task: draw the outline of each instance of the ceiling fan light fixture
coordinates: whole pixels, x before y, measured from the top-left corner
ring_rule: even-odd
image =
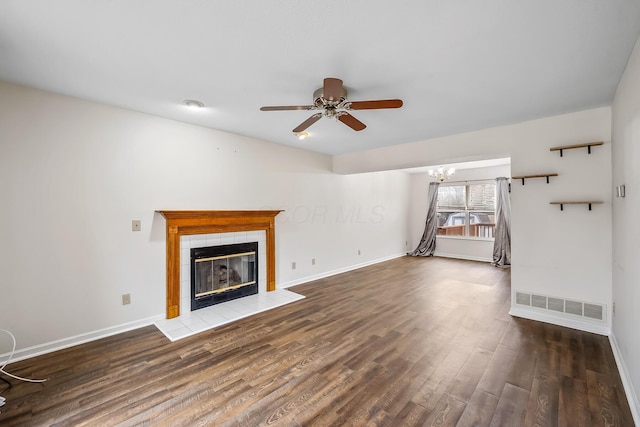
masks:
[[[260,107],[261,111],[311,110],[319,111],[312,115],[292,130],[301,139],[307,136],[300,134],[323,117],[336,119],[349,127],[355,131],[363,131],[367,126],[348,112],[352,110],[373,110],[393,108],[400,108],[403,104],[402,100],[398,99],[388,99],[364,101],[353,101],[347,100],[347,91],[343,85],[343,81],[337,78],[324,78],[323,87],[315,90],[313,96],[314,100],[312,105],[300,105],[266,106]]]
[[[183,102],[189,109],[194,110],[199,110],[203,108],[204,108],[204,104],[202,102],[195,100],[186,100]]]
[[[299,140],[303,140],[309,136],[309,133],[302,131],[297,133],[297,136]]]

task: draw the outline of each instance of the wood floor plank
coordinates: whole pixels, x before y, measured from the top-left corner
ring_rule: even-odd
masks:
[[[410,400],[424,407],[429,411],[433,409],[439,400],[444,394],[454,380],[456,376],[465,363],[469,356],[465,354],[454,351],[450,351],[439,362],[433,373]]]
[[[583,344],[580,332],[572,329],[567,329],[563,331],[562,340],[563,345],[567,347],[568,351],[562,351],[561,360],[560,372],[565,376],[573,378],[584,378],[586,367],[586,358]]]
[[[497,403],[495,411],[490,424],[491,427],[516,426],[524,426],[527,413],[527,404],[530,394],[528,391],[507,383],[504,388]]]
[[[456,426],[457,427],[480,427],[489,426],[494,415],[499,399],[499,398],[494,395],[479,389],[476,389],[464,410]]]
[[[478,384],[477,389],[485,391],[499,397],[507,381],[507,377],[512,367],[517,355],[517,352],[505,346],[500,346],[497,347]]]
[[[408,401],[402,409],[393,419],[390,425],[404,427],[412,427],[424,425],[430,413],[424,406],[417,404],[412,401]]]
[[[449,395],[465,403],[469,401],[479,382],[486,370],[492,357],[492,353],[480,348],[476,348],[472,353],[458,373],[455,377],[447,392]]]
[[[615,427],[628,426],[633,425],[632,419],[629,415],[624,406],[628,404],[625,399],[622,403],[618,398],[616,390],[619,386],[615,380],[608,376],[591,370],[587,370],[587,390],[590,414],[594,424]]]
[[[506,331],[509,324],[509,320],[503,320],[498,318],[494,318],[487,321],[487,326],[483,331],[481,338],[478,344],[479,347],[493,352],[497,347],[501,341]],[[502,305],[493,308],[497,311],[501,310]],[[486,314],[492,314],[496,311],[490,311]]]
[[[302,425],[322,425],[323,422],[330,426],[330,421],[338,418],[334,409],[343,399],[345,392],[354,384],[360,381],[365,374],[364,370],[354,372],[337,364],[340,371],[337,375],[333,375],[329,372],[322,373],[326,381],[323,385],[317,387],[310,392],[305,394],[305,398],[301,405],[298,409],[295,416],[296,421]]]
[[[427,418],[423,425],[425,427],[455,427],[459,419],[465,408],[465,403],[460,401],[451,395],[445,393],[439,400]]]
[[[511,294],[509,269],[497,269],[486,263],[438,258],[403,257],[290,288],[307,298],[171,343],[153,325],[11,364],[8,371],[28,377],[50,378],[44,385],[12,381],[13,387],[1,393],[8,399],[0,414],[0,426],[191,426],[195,425],[236,426],[418,426],[423,425],[496,426],[545,425],[632,425],[632,417],[607,337],[508,316]]]
[[[389,364],[382,375],[366,383],[361,384],[352,390],[352,397],[336,411],[345,425],[365,425],[374,419],[377,411],[381,409],[378,405],[380,397],[388,387],[392,387],[398,379],[408,371],[410,367],[409,362],[402,359],[399,359]],[[361,394],[360,390],[364,390]]]
[[[561,381],[559,399],[559,408],[558,427],[586,427],[594,425],[589,409],[587,382],[585,380],[564,376]]]
[[[517,354],[511,366],[507,371],[505,381],[520,388],[530,391],[532,386],[536,366],[538,357],[538,351],[536,345],[530,342],[523,342],[520,348],[516,349]]]
[[[432,374],[435,369],[432,358],[426,354],[419,360],[403,375],[381,395],[377,403],[381,407],[385,408],[385,412],[391,415],[395,416],[401,412],[408,401],[416,394],[418,390],[428,379]]]
[[[557,425],[560,387],[560,345],[555,342],[551,342],[546,353],[538,358],[538,362],[535,369],[535,374],[526,412],[525,424],[535,426]]]

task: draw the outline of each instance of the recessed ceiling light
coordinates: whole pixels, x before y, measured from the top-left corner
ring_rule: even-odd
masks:
[[[308,133],[303,131],[304,132],[298,132],[297,135],[298,139],[301,140],[302,140],[309,136],[309,134]]]
[[[193,110],[198,110],[203,108],[204,106],[205,105],[201,102],[196,100],[185,100],[183,103],[189,108]]]

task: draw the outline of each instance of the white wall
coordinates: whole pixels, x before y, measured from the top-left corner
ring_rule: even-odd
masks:
[[[15,332],[20,350],[33,353],[145,324],[165,313],[165,221],[154,211],[169,209],[286,209],[276,219],[277,287],[288,285],[406,253],[409,178],[402,172],[375,173],[347,176],[331,173],[331,157],[305,151],[0,82],[0,188],[2,236],[0,243],[0,326]],[[142,232],[131,232],[132,219],[142,219]],[[122,293],[131,293],[132,304],[124,307],[120,302]],[[0,354],[8,350],[8,343],[0,340]],[[297,270],[290,269],[292,261],[297,261]]]
[[[512,176],[555,172],[560,174],[547,185],[543,179],[528,180],[524,186],[516,182],[512,184],[511,202],[512,214],[512,293],[520,291],[605,305],[605,319],[602,323],[567,314],[519,307],[518,315],[605,334],[609,332],[611,299],[611,126],[611,109],[606,107],[596,109],[462,134],[334,157],[334,171],[341,173],[352,173],[510,157]],[[561,159],[557,152],[549,152],[550,147],[604,140],[603,146],[593,148],[591,156],[587,154],[586,149],[566,151]],[[586,200],[602,200],[604,204],[594,206],[591,212],[584,206],[568,206],[562,213],[557,206],[548,205],[550,201],[563,199],[571,201]]]
[[[612,106],[612,142],[613,186],[626,185],[626,198],[613,198],[613,301],[617,304],[612,327],[612,343],[622,369],[623,380],[627,389],[636,424],[640,425],[640,403],[638,397],[640,390],[640,334],[637,329],[640,324],[640,265],[640,255],[640,227],[639,223],[640,213],[640,69],[640,38],[631,56],[624,75],[619,85]]]
[[[449,237],[437,236],[435,255],[456,258],[491,262],[493,254],[493,240],[489,240]],[[418,246],[425,227],[426,214],[428,206],[428,186],[432,179],[427,173],[413,173],[411,177],[411,198],[412,202],[410,213],[410,248],[412,249]],[[497,177],[511,177],[510,165],[467,169],[458,169],[451,181],[480,180],[486,179],[493,180]]]

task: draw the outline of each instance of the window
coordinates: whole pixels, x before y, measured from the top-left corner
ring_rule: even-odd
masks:
[[[493,238],[495,227],[495,182],[481,182],[470,184],[441,184],[438,189],[437,210],[438,229],[436,234],[446,236],[457,236],[475,238]]]

